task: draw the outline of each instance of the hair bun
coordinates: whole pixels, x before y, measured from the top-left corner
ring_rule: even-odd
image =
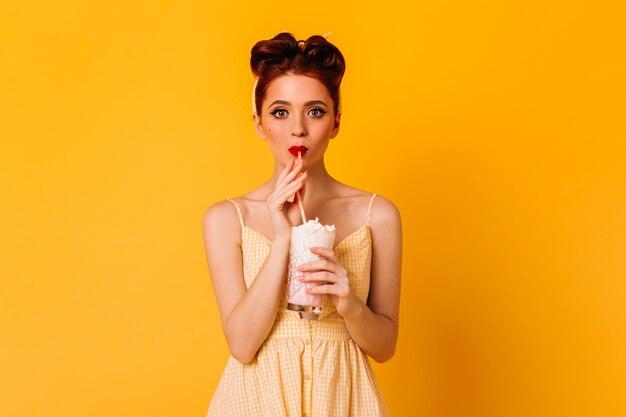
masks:
[[[344,58],[340,51],[333,45],[327,41],[325,37],[319,35],[315,35],[308,38],[303,47],[303,53],[311,62],[315,62],[318,66],[326,70],[335,71],[340,78],[342,77],[345,70]]]
[[[251,53],[251,59],[250,64],[253,73],[257,78],[277,67],[282,67],[295,58],[300,51],[298,44],[292,34],[284,32],[277,35],[270,40],[263,40],[256,43],[253,47]]]

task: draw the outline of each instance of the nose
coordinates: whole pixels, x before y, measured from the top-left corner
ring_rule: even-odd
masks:
[[[301,116],[297,116],[292,119],[294,119],[294,123],[292,127],[292,135],[299,137],[306,135],[306,129],[303,122],[303,117]]]

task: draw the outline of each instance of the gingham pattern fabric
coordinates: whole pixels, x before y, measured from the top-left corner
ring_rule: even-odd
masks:
[[[331,417],[372,417],[389,416],[389,412],[367,356],[350,337],[342,318],[336,311],[333,304],[324,297],[323,311],[317,320],[301,319],[297,312],[286,310],[286,282],[282,302],[272,330],[252,361],[246,364],[230,356],[208,409],[207,417]],[[369,225],[372,203],[377,194],[373,194],[369,201],[364,224],[334,247],[335,254],[348,272],[352,288],[363,301],[367,302],[370,282],[371,254],[371,236]],[[236,208],[242,229],[242,249],[245,285],[249,288],[270,250],[271,241],[258,231],[245,225],[240,208],[233,199],[227,198]]]

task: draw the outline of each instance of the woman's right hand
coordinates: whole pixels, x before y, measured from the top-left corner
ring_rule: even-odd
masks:
[[[297,205],[297,195],[293,204],[286,201],[299,190],[303,187],[305,181],[307,176],[306,172],[298,176],[303,165],[302,161],[293,158],[281,173],[278,179],[274,190],[267,200],[267,204],[269,209],[275,233],[275,237],[284,236],[290,237],[292,225],[287,214],[290,207]]]

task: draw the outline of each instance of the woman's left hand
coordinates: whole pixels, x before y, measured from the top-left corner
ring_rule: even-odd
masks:
[[[358,311],[360,306],[359,303],[361,301],[356,295],[350,286],[348,274],[335,255],[332,249],[321,247],[311,247],[310,250],[317,255],[321,256],[323,259],[306,263],[297,268],[297,271],[302,271],[303,275],[296,277],[306,283],[318,282],[320,285],[307,289],[307,292],[311,294],[327,294],[339,314],[344,317]]]

